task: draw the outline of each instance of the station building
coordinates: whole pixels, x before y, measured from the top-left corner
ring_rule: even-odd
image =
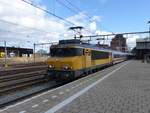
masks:
[[[8,47],[6,48],[7,52],[7,56],[9,57],[14,56],[19,57],[26,56],[29,57],[32,53],[33,55],[33,49],[27,48],[20,48],[12,47]],[[1,58],[4,57],[5,53],[5,47],[4,46],[0,46],[0,56]]]
[[[111,44],[111,49],[120,51],[124,52],[128,51],[127,50],[126,38],[124,38],[122,34],[119,34],[115,35],[116,36],[112,39]]]
[[[144,38],[140,39],[137,39],[136,42],[136,58],[139,59],[144,59],[147,55],[149,58],[150,54],[150,38]]]

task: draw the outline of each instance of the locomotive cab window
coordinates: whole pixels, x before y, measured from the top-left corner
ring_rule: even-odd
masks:
[[[51,48],[50,51],[51,56],[62,57],[68,57],[75,56],[79,56],[83,55],[83,49],[81,48]]]

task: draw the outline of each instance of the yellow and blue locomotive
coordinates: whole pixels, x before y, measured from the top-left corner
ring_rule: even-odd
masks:
[[[121,52],[118,52],[110,50],[105,49],[101,49],[91,44],[85,43],[84,44],[81,40],[73,39],[71,40],[60,40],[58,44],[57,45],[53,45],[50,47],[50,51],[51,57],[47,59],[48,70],[48,74],[50,78],[65,80],[73,80],[73,79],[87,75],[89,73],[95,72],[97,70],[105,66],[107,66],[126,60],[126,54]]]

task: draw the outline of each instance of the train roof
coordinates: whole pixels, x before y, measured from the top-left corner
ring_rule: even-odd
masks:
[[[119,51],[109,49],[101,48],[94,44],[84,43],[80,40],[76,39],[72,39],[70,40],[61,40],[60,39],[59,44],[55,45],[52,46],[55,47],[68,47],[69,46],[83,48],[90,48],[96,50],[103,51],[112,52],[114,54],[119,54],[126,55],[130,53],[127,53]]]

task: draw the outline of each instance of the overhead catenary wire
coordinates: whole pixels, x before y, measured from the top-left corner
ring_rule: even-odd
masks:
[[[12,25],[24,28],[28,30],[30,29],[31,30],[38,32],[50,34],[57,34],[54,32],[52,32],[45,30],[33,27],[26,26],[22,24],[20,24],[17,22],[8,21],[3,19],[0,19],[0,22]],[[7,3],[4,1],[0,1],[0,3],[2,3],[8,6],[8,5],[11,6],[13,5],[8,3]],[[21,11],[20,8],[14,6],[14,8],[18,10],[19,11]],[[12,32],[8,30],[3,30],[3,31],[8,32]],[[12,33],[20,34],[24,34],[22,33],[18,33],[14,32]],[[2,31],[2,29],[0,30]]]
[[[75,12],[77,13],[77,11],[78,11],[82,12],[79,8],[68,0],[64,0],[73,7],[74,7],[74,9],[78,10]],[[3,1],[0,2],[2,3],[6,3],[4,4],[11,5]],[[102,25],[101,25],[104,29],[108,29]],[[90,18],[93,18],[87,15],[84,15]],[[114,33],[110,30],[107,31],[111,32],[112,34]],[[26,0],[23,0],[21,1],[25,1]],[[15,7],[18,9],[20,8]],[[54,10],[54,15],[55,13],[55,12]],[[30,1],[29,3],[31,4]],[[65,5],[64,2],[63,4]],[[53,8],[55,9],[55,7]],[[54,1],[55,1],[56,0],[54,0]],[[26,2],[27,2],[28,1],[26,1]],[[62,2],[61,1],[61,3],[62,3]],[[33,3],[32,2],[32,4],[33,4]],[[66,4],[66,6],[67,6],[67,5]],[[71,9],[71,8],[70,7],[70,9]],[[45,32],[45,31],[44,30],[44,32]]]
[[[66,22],[72,25],[77,26],[77,25],[59,16],[47,10],[40,7],[36,5],[31,2],[24,0],[20,0],[30,5],[43,11],[51,15],[64,21],[65,22]],[[70,8],[65,5],[65,7],[69,8],[70,10]],[[72,2],[70,2],[67,0],[69,4],[70,3]],[[112,34],[114,34],[113,31]],[[75,5],[74,7],[76,7]],[[59,0],[57,0],[57,1],[58,1]],[[62,2],[61,1],[61,3],[62,3]],[[63,5],[64,5],[64,4],[63,3]],[[72,5],[73,5],[73,4],[72,3]],[[78,9],[79,11],[79,8]],[[90,18],[91,18],[91,17],[90,16]]]
[[[1,22],[13,25],[22,27],[26,29],[31,29],[31,30],[40,32],[54,34],[51,32],[40,29],[32,27],[30,27],[20,24],[13,22],[8,21],[1,19],[0,18],[0,22]]]
[[[25,0],[20,0],[30,5],[43,11],[49,14],[62,20],[71,24],[75,26],[77,26],[77,25],[59,16],[58,16],[55,14],[51,12],[40,7],[36,5]],[[90,30],[84,29],[87,31],[88,31]],[[69,7],[68,6],[68,8],[69,8]]]
[[[56,0],[61,5],[65,7],[69,10],[75,13],[77,13],[78,14],[79,12],[83,12],[78,7],[74,5],[69,0],[65,0],[67,3],[70,4],[74,9],[71,8],[61,1],[59,0]],[[90,22],[93,22],[92,17],[89,16],[84,14],[85,16],[88,17]],[[84,28],[85,31],[87,31],[87,32],[92,32],[89,29]],[[76,9],[74,10],[74,9]]]
[[[82,10],[78,7],[72,3],[68,0],[65,0],[69,5],[73,7],[74,8],[71,8],[64,3],[60,0],[55,0],[61,5],[62,5],[71,11],[77,13],[82,12]],[[87,17],[88,17],[90,22],[93,22],[94,21],[91,16],[90,16],[86,14],[83,14]],[[113,34],[115,34],[110,30],[105,27],[106,26],[101,25],[104,29],[106,29]]]
[[[79,12],[71,8],[61,1],[60,0],[56,0],[56,2],[65,7],[72,12],[77,13]]]
[[[77,15],[79,12],[83,12],[78,8],[76,7],[78,6],[73,5],[70,1],[66,0],[65,1],[73,7],[74,7],[74,9],[70,7],[60,0],[56,0],[59,4],[65,7],[72,12],[76,13]],[[83,14],[89,18],[89,21],[93,21],[91,19],[93,18],[89,16],[85,14]]]
[[[72,4],[69,0],[65,0],[65,1],[77,10],[81,12],[81,11],[76,5]]]
[[[0,33],[4,32],[7,33],[11,33],[19,35],[25,35],[25,34],[18,32],[14,32],[9,30],[5,30],[0,28]]]
[[[127,32],[121,33],[109,34],[101,35],[97,35],[85,36],[82,37],[100,37],[110,36],[114,36],[118,34],[126,35],[133,34],[146,34],[150,32],[148,31],[144,31],[140,32]],[[98,39],[100,38],[96,38]]]
[[[80,12],[82,12],[82,10],[80,9],[78,9],[80,8],[70,2],[69,0],[64,0],[73,7]],[[86,14],[86,15],[89,19],[90,22],[93,21],[91,16],[90,16]]]
[[[1,19],[0,18],[0,22],[2,22],[14,25],[19,26],[26,27],[24,28],[30,29],[36,31],[47,33],[54,34],[54,31],[53,33],[45,30],[40,29],[33,27],[29,27],[21,24],[8,21]],[[4,1],[0,1],[0,3],[2,3],[6,5],[12,6],[12,4],[7,3]],[[16,10],[17,8],[19,12],[20,10],[21,12],[20,8],[14,6]],[[56,12],[54,11],[53,11],[54,13]],[[55,1],[56,0],[54,0],[54,1]],[[55,7],[54,6],[54,8],[55,8]],[[62,34],[61,33],[61,35],[62,35]]]
[[[40,10],[44,11],[44,12],[53,16],[69,24],[76,26],[75,24],[70,21],[63,18],[47,10],[40,7],[36,5],[31,2],[24,0],[20,0],[22,1]]]
[[[71,7],[72,5],[72,8],[66,5],[66,4],[59,0],[55,0],[61,5],[62,5],[71,11],[75,13],[78,13],[83,11],[81,10],[76,6],[69,1],[70,0],[65,0]],[[92,19],[92,17],[88,16],[90,15],[84,14],[87,18],[88,17],[90,22],[94,21]]]
[[[69,0],[64,0],[73,7],[80,12],[82,12],[76,5],[72,4]],[[86,15],[90,20],[88,21],[93,22],[92,17],[86,14]],[[107,30],[109,31],[113,34],[114,34],[111,30]],[[108,29],[102,25],[100,26],[103,26],[104,29]]]
[[[61,1],[59,0],[55,0],[56,2],[65,7],[72,12],[76,13],[80,13],[71,8]],[[84,30],[90,32],[88,29],[84,28]],[[77,26],[76,26],[74,27],[79,27]]]
[[[45,32],[45,33],[52,33],[47,31],[41,30],[41,29],[33,28],[33,27],[27,27],[27,26],[21,25],[17,23],[12,23],[12,22],[7,21],[8,23],[14,24],[14,25],[24,26],[25,27],[36,31]],[[27,3],[35,7],[36,6],[36,8],[38,8],[39,9],[40,7],[28,1],[22,0],[21,1],[24,1],[25,3]],[[72,4],[69,0],[64,0],[66,1],[73,6],[76,7],[76,9],[77,9],[81,11],[79,8],[77,8],[78,7]],[[41,8],[40,10],[47,11],[47,10]],[[74,23],[71,22],[70,24],[72,24],[76,26]],[[57,17],[57,15],[56,15],[50,12],[51,14],[55,15]],[[65,21],[67,21],[68,24],[68,20],[66,20],[64,19]],[[85,29],[87,31],[89,32],[90,31]],[[5,20],[2,20],[2,21],[5,21],[6,22]],[[49,13],[49,11],[47,13]],[[58,16],[59,17],[59,16]],[[62,18],[63,19],[63,18]],[[0,20],[1,21],[1,20]]]
[[[0,23],[8,24],[10,26],[22,27],[26,29],[31,30],[29,29],[36,31],[35,33],[31,32],[30,34],[30,32],[27,34],[23,32],[16,32],[11,30],[0,28],[0,34],[4,32],[7,33],[11,34],[9,35],[1,35],[0,38],[2,38],[2,40],[7,40],[11,38],[15,38],[17,41],[21,41],[22,42],[23,41],[24,43],[24,40],[18,37],[20,35],[21,36],[27,37],[26,38],[26,40],[30,38],[31,39],[32,38],[33,40],[34,36],[38,35],[37,34],[37,30],[39,33],[39,30],[41,34],[41,32],[45,34],[48,33],[52,34],[53,33],[44,31],[34,28],[29,27],[19,24],[11,22],[5,20],[1,20],[0,18]],[[18,35],[17,37],[19,38],[16,38],[16,35],[17,35]],[[43,36],[42,33],[41,36]],[[13,35],[14,33],[15,35]],[[15,45],[15,42],[14,43]]]

